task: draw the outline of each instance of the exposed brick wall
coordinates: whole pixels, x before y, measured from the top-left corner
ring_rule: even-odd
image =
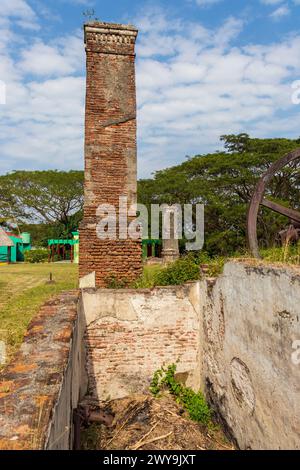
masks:
[[[82,339],[85,327],[83,315],[79,315],[79,292],[75,291],[63,294],[45,304],[29,326],[22,345],[14,359],[0,375],[0,450],[59,449],[67,449],[72,448],[72,412],[86,392],[85,367],[84,361],[85,357]]]
[[[197,284],[190,286],[159,288],[153,290],[123,291],[100,290],[83,292],[83,302],[87,324],[86,337],[87,361],[89,380],[89,388],[88,395],[93,399],[102,401],[108,398],[120,398],[138,392],[149,389],[149,385],[154,372],[164,364],[169,365],[178,360],[178,372],[185,374],[188,383],[196,389],[200,386],[199,356],[200,352],[200,333],[199,320],[196,308],[193,304],[193,291],[195,303],[197,299],[196,292]]]
[[[85,137],[85,195],[84,218],[80,231],[80,278],[95,272],[96,286],[105,287],[107,278],[113,275],[119,279],[135,280],[141,273],[141,242],[130,240],[101,240],[97,237],[96,230],[97,219],[96,212],[99,204],[110,204],[119,207],[119,196],[128,196],[128,206],[136,202],[137,184],[136,129],[135,45],[137,32],[135,28],[128,26],[96,23],[85,26],[85,36],[87,59],[87,83]]]

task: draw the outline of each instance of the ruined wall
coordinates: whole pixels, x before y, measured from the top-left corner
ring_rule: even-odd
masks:
[[[242,449],[294,449],[300,447],[300,367],[292,363],[293,342],[300,339],[300,271],[295,269],[258,265],[254,262],[230,262],[225,267],[224,274],[217,279],[192,283],[182,287],[158,288],[152,290],[130,291],[89,290],[83,292],[83,302],[87,328],[86,338],[89,380],[89,395],[91,399],[102,400],[122,397],[148,388],[153,372],[164,364],[169,364],[178,360],[178,370],[194,389],[202,388],[227,429]]]
[[[200,376],[198,365],[200,361],[199,318],[196,308],[198,302],[197,285],[192,284],[181,287],[172,287],[149,290],[128,291],[92,290],[83,292],[83,302],[86,318],[87,329],[86,334],[87,359],[89,378],[89,396],[93,399],[104,400],[108,398],[121,398],[137,391],[148,390],[153,373],[164,364],[168,365],[179,360],[178,372],[185,374],[188,384],[198,389]]]
[[[73,435],[73,410],[86,392],[87,378],[85,372],[85,351],[83,345],[83,336],[85,328],[84,319],[80,305],[79,292],[72,292],[63,294],[45,304],[29,326],[20,350],[12,362],[0,376],[0,450],[11,449],[19,450],[38,449],[72,449]]]
[[[212,285],[201,282],[200,289],[201,316],[203,320],[201,336],[204,346],[202,361],[202,380],[208,396],[242,449],[300,449],[300,366],[292,363],[293,342],[300,339],[300,270],[295,268],[265,266],[254,263],[231,262],[225,266],[224,274]]]
[[[148,389],[154,370],[178,360],[178,371],[184,381],[195,389],[202,388],[222,422],[242,449],[300,449],[300,366],[292,361],[293,341],[300,341],[300,269],[268,266],[251,262],[229,262],[218,279],[201,281],[180,286],[147,290],[120,290],[90,289],[64,294],[46,304],[30,325],[21,349],[13,361],[0,376],[0,449],[62,449],[73,448],[72,412],[87,391],[86,402],[117,398]]]
[[[121,240],[117,229],[117,240],[100,240],[97,236],[97,209],[100,204],[109,204],[115,206],[118,216],[119,196],[128,196],[128,206],[136,203],[137,183],[136,130],[135,45],[137,31],[134,27],[129,26],[101,23],[93,23],[85,26],[85,39],[87,59],[87,82],[85,136],[85,193],[84,218],[80,231],[80,269],[81,287],[105,287],[108,278],[114,276],[119,279],[135,280],[141,273],[141,242],[129,239]]]

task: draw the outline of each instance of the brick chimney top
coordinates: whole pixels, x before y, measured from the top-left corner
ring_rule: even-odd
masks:
[[[93,21],[94,22],[89,22],[84,25],[85,37],[85,44],[86,40],[87,33],[94,33],[120,36],[121,35],[136,37],[138,33],[138,29],[135,26],[131,25],[118,24]]]

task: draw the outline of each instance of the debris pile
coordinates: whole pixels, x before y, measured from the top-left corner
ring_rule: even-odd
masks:
[[[234,450],[234,446],[226,439],[222,431],[216,427],[209,428],[194,422],[187,418],[185,411],[174,400],[169,394],[158,399],[148,395],[134,395],[127,398],[111,401],[106,404],[104,411],[115,416],[110,427],[104,425],[94,424],[87,429],[82,431],[82,449],[103,450],[225,450]]]

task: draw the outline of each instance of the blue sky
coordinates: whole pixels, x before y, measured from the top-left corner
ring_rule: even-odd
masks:
[[[154,171],[180,162],[187,156],[220,149],[219,136],[225,133],[247,132],[256,137],[298,137],[300,133],[300,104],[292,103],[293,85],[300,88],[300,34],[298,30],[300,15],[300,0],[182,0],[145,2],[133,0],[99,1],[95,0],[0,0],[0,91],[6,87],[6,104],[0,104],[0,174],[17,169],[83,169],[83,134],[85,75],[85,59],[82,34],[83,11],[94,9],[99,20],[117,22],[134,23],[140,30],[137,47],[138,147],[139,177],[147,177]]]

